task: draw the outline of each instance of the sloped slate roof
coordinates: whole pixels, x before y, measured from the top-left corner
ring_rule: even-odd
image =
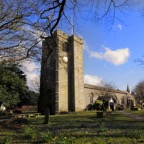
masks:
[[[118,93],[130,95],[127,91],[117,90],[109,88],[102,87],[100,86],[96,86],[88,84],[84,84],[84,88],[92,89],[99,90],[108,90],[110,92]]]

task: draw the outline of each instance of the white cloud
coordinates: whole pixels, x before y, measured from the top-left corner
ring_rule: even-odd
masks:
[[[110,50],[112,49],[106,48],[105,47],[104,59],[111,63],[115,65],[119,65],[124,64],[127,60],[129,58],[130,54],[129,48],[124,48],[118,49],[114,51]]]
[[[40,79],[40,78],[39,74],[40,76],[39,72],[40,66],[34,62],[29,60],[25,60],[21,62],[21,64],[22,68],[21,68],[26,76],[27,80],[27,84],[30,90],[37,92],[39,91]]]
[[[27,80],[27,84],[30,90],[32,90],[36,92],[38,92],[39,87],[40,83],[40,76],[39,69],[40,71],[40,66],[39,64],[34,62],[31,59],[27,59],[20,62],[20,63],[22,67],[23,68],[21,68],[26,76]],[[37,40],[37,45],[35,46],[42,47],[42,37],[47,37],[48,35],[43,31],[36,29],[32,28],[34,27],[27,26],[23,26],[22,28],[25,32],[26,30],[28,34],[31,35],[32,45],[33,43],[34,42],[32,41]],[[27,51],[24,47],[23,49],[23,53],[26,53],[27,55]],[[22,51],[22,48],[21,49]]]
[[[40,78],[38,74],[34,73],[28,73],[27,76],[27,84],[30,90],[37,92],[39,92],[40,80]]]
[[[94,53],[94,51],[90,51],[90,56],[93,57],[100,59],[103,59],[103,54],[95,51]]]
[[[123,28],[124,27],[120,24],[119,23],[116,27],[117,29],[121,31]]]
[[[129,48],[122,48],[115,50],[111,50],[110,48],[106,47],[104,47],[104,51],[103,53],[101,52],[92,51],[88,50],[86,51],[89,53],[91,57],[93,57],[97,59],[102,59],[108,61],[108,62],[113,64],[116,65],[120,65],[125,63],[128,59],[130,55],[130,53]]]
[[[30,60],[26,59],[28,60],[23,60],[21,63],[23,69],[26,73],[35,71],[35,70],[39,68],[38,64],[37,66],[36,63],[32,61],[29,59]]]
[[[84,83],[93,85],[102,86],[103,84],[103,79],[97,76],[87,75],[89,74],[85,75],[84,76]]]

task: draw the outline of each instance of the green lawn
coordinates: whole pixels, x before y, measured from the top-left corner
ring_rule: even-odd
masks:
[[[142,116],[144,117],[144,109],[140,110],[136,110],[130,111],[132,113],[137,115]]]
[[[144,123],[142,122],[138,122],[133,119],[123,115],[122,114],[118,112],[114,112],[109,116],[105,118],[97,118],[96,116],[96,112],[94,111],[90,111],[92,112],[87,112],[67,114],[60,115],[50,116],[50,122],[48,125],[42,124],[44,118],[45,117],[41,116],[37,118],[31,118],[27,119],[32,123],[29,125],[18,126],[16,127],[8,126],[2,127],[2,125],[0,125],[0,144],[21,143],[21,144],[26,143],[37,143],[60,144],[144,144]],[[138,112],[137,115],[142,113]]]

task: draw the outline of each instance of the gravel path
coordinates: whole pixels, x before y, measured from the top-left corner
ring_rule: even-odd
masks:
[[[133,118],[138,121],[144,121],[144,117],[133,114],[125,111],[118,111],[124,115],[128,116],[129,117]]]

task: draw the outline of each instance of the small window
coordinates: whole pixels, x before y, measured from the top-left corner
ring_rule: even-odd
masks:
[[[90,98],[90,103],[92,104],[93,103],[93,99],[94,95],[95,94],[91,93]]]
[[[62,49],[64,52],[68,52],[68,43],[66,42],[65,41],[62,45]]]

